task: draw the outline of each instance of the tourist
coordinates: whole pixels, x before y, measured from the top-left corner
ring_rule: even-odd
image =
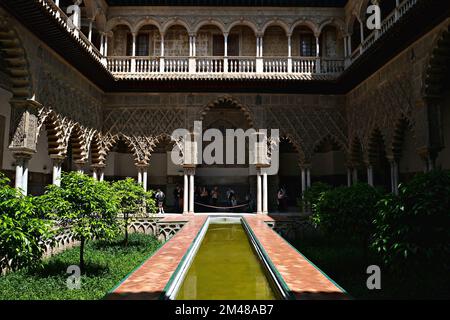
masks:
[[[230,187],[227,190],[227,197],[228,203],[231,207],[232,206],[231,202],[232,198],[235,194],[234,190]]]
[[[181,200],[183,196],[183,192],[180,186],[181,185],[176,185],[176,189],[175,187],[173,194],[174,195],[175,209],[176,212],[180,212],[182,207],[182,201],[180,204],[180,198]]]
[[[215,186],[211,192],[212,205],[215,206],[217,206],[218,205],[219,191],[217,186]]]
[[[237,205],[237,200],[235,195],[233,194],[231,197],[231,201],[230,199],[231,205],[232,207],[236,207]]]
[[[165,196],[164,192],[160,189],[158,187],[155,197],[157,201],[158,207],[158,214],[164,214],[164,202]]]
[[[280,187],[277,193],[277,198],[278,210],[279,212],[283,212],[284,211],[285,203],[284,204],[286,194],[284,188],[282,187]]]
[[[248,212],[252,213],[253,211],[253,198],[250,192],[246,192],[248,193],[246,194],[245,199],[248,205]]]

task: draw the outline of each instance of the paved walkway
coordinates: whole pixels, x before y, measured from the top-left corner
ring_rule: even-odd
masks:
[[[294,295],[298,299],[347,299],[346,294],[305,258],[269,227],[265,222],[284,219],[280,216],[273,217],[260,215],[246,215],[244,217],[273,263]],[[168,216],[163,220],[174,221],[187,221],[186,225],[169,241],[158,251],[125,279],[112,293],[108,295],[107,299],[151,300],[160,298],[167,283],[206,220],[206,215]]]
[[[259,216],[248,216],[244,217],[276,268],[296,298],[301,300],[340,299],[346,299],[347,295],[335,284],[329,279],[294,248],[280,236],[273,231],[265,222],[282,219],[282,217]]]
[[[170,240],[163,245],[158,251],[129,276],[110,294],[105,298],[109,300],[154,300],[159,299],[166,285],[191,244],[208,217],[206,216],[180,216],[178,217],[171,217],[164,218],[164,221],[188,221],[184,227]]]

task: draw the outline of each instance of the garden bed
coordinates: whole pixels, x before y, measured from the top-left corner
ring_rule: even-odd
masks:
[[[296,248],[347,291],[349,295],[358,300],[361,299],[450,299],[450,279],[440,266],[425,266],[418,271],[407,274],[407,270],[403,270],[397,274],[390,273],[379,258],[370,253],[366,258],[363,249],[359,246],[345,239],[315,237],[313,238],[305,238],[292,244],[296,247]],[[367,267],[371,265],[378,265],[381,269],[381,290],[369,290],[366,285],[366,281],[370,275],[366,273]]]
[[[81,278],[81,289],[69,290],[67,286],[67,280],[70,275],[66,272],[69,266],[79,264],[79,248],[72,248],[45,260],[42,268],[37,270],[25,269],[10,273],[4,276],[0,276],[0,300],[94,300],[102,298],[129,273],[135,269],[159,248],[160,244],[154,236],[136,233],[130,235],[128,245],[124,247],[122,235],[113,241],[108,242],[102,241],[94,241],[86,243],[85,252],[85,259],[86,263],[85,270]]]

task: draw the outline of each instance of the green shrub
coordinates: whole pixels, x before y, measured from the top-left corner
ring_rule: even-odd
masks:
[[[380,190],[365,184],[357,184],[350,187],[339,187],[322,193],[317,202],[313,206],[313,214],[311,218],[314,224],[326,233],[330,235],[339,235],[351,240],[357,241],[368,247],[368,241],[373,231],[373,226],[372,222],[376,214],[376,205],[383,195]]]
[[[89,240],[106,240],[114,238],[119,232],[119,226],[117,218],[118,210],[118,199],[112,187],[106,182],[98,182],[86,175],[80,173],[72,172],[67,174],[63,174],[60,187],[54,185],[48,186],[45,195],[41,197],[40,201],[45,209],[56,219],[60,221],[61,225],[70,228],[75,239],[80,241],[80,267],[82,271],[84,267],[84,252],[85,242]]]
[[[9,186],[9,180],[4,175],[0,173],[0,269],[17,269],[25,267],[35,267],[41,265],[41,259],[46,249],[44,242],[51,238],[51,223],[42,216],[32,197],[23,196],[20,192]]]
[[[130,221],[134,218],[146,213],[156,213],[156,206],[152,191],[146,192],[142,186],[137,183],[134,179],[129,178],[124,180],[120,180],[111,184],[118,199],[118,208],[124,219],[125,239],[125,244],[128,244],[128,228]]]
[[[332,186],[328,184],[320,182],[316,182],[318,183],[315,183],[308,189],[306,191],[303,195],[303,198],[300,198],[299,201],[300,206],[311,206],[313,210],[315,206],[318,202],[320,198],[324,193],[329,191],[332,190]]]
[[[400,186],[398,196],[387,196],[378,203],[378,214],[374,220],[375,230],[374,240],[372,245],[381,255],[386,265],[394,269],[401,270],[405,268],[411,270],[418,266],[431,265],[440,266],[448,269],[450,264],[450,173],[437,170],[430,173],[417,175],[411,182]]]

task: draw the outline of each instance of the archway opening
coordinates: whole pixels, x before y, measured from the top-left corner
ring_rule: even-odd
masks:
[[[117,24],[112,30],[113,37],[111,45],[108,46],[108,56],[112,56],[123,57],[132,55],[131,47],[133,42],[130,39],[131,35],[131,31],[128,25],[124,24]]]
[[[122,180],[128,178],[133,178],[137,180],[137,167],[135,166],[135,162],[132,150],[123,137],[120,137],[115,144],[111,148],[106,157],[105,165],[106,165],[104,173],[105,175],[105,180],[109,181],[113,181]]]
[[[286,57],[288,53],[288,39],[286,35],[286,31],[280,26],[276,25],[271,25],[265,30],[263,40],[263,52],[265,57]]]
[[[269,186],[268,190],[269,208],[269,212],[284,212],[297,213],[301,211],[298,201],[302,192],[300,161],[299,150],[288,137],[285,136],[280,138],[279,153],[279,171],[277,175],[269,176]],[[278,198],[278,192],[282,187],[286,198],[280,201]]]
[[[52,173],[53,163],[50,156],[52,153],[50,146],[54,145],[56,141],[56,132],[55,128],[50,121],[46,120],[40,129],[37,141],[36,153],[32,157],[29,162],[29,169],[28,192],[31,195],[42,195],[45,191],[45,186],[52,184]]]
[[[386,150],[383,136],[381,132],[377,128],[373,133],[369,143],[369,148],[368,152],[370,165],[372,166],[373,170],[373,176],[374,186],[383,187],[385,191],[389,192],[391,187],[390,183],[391,179],[390,166],[386,156]]]
[[[345,152],[344,154],[341,147],[335,140],[330,137],[325,137],[316,147],[311,162],[311,179],[312,183],[317,182],[321,182],[326,183],[332,186],[342,186],[347,184],[345,161],[346,162]]]
[[[301,25],[295,28],[292,33],[292,55],[295,57],[313,57],[317,56],[317,42],[316,37],[312,29],[307,26]]]
[[[171,159],[171,154],[170,154],[174,147],[174,143],[169,136],[165,135],[158,139],[153,149],[149,163],[148,174],[148,189],[155,190],[160,189],[166,194],[165,203],[165,211],[168,212],[182,213],[182,208],[175,201],[175,194],[174,192],[177,186],[183,187],[183,169],[179,166],[174,164]]]
[[[196,202],[202,204],[196,206],[196,212],[220,210],[201,205],[213,205],[219,207],[231,207],[233,199],[238,206],[247,203],[252,199],[256,199],[256,171],[254,165],[249,164],[249,136],[235,137],[239,132],[251,134],[251,123],[239,105],[229,100],[221,100],[213,105],[202,117],[203,133],[203,163],[197,167],[195,188],[196,194]],[[229,211],[236,212],[246,212],[250,208],[243,206]],[[213,200],[212,193],[217,194],[217,200]]]

